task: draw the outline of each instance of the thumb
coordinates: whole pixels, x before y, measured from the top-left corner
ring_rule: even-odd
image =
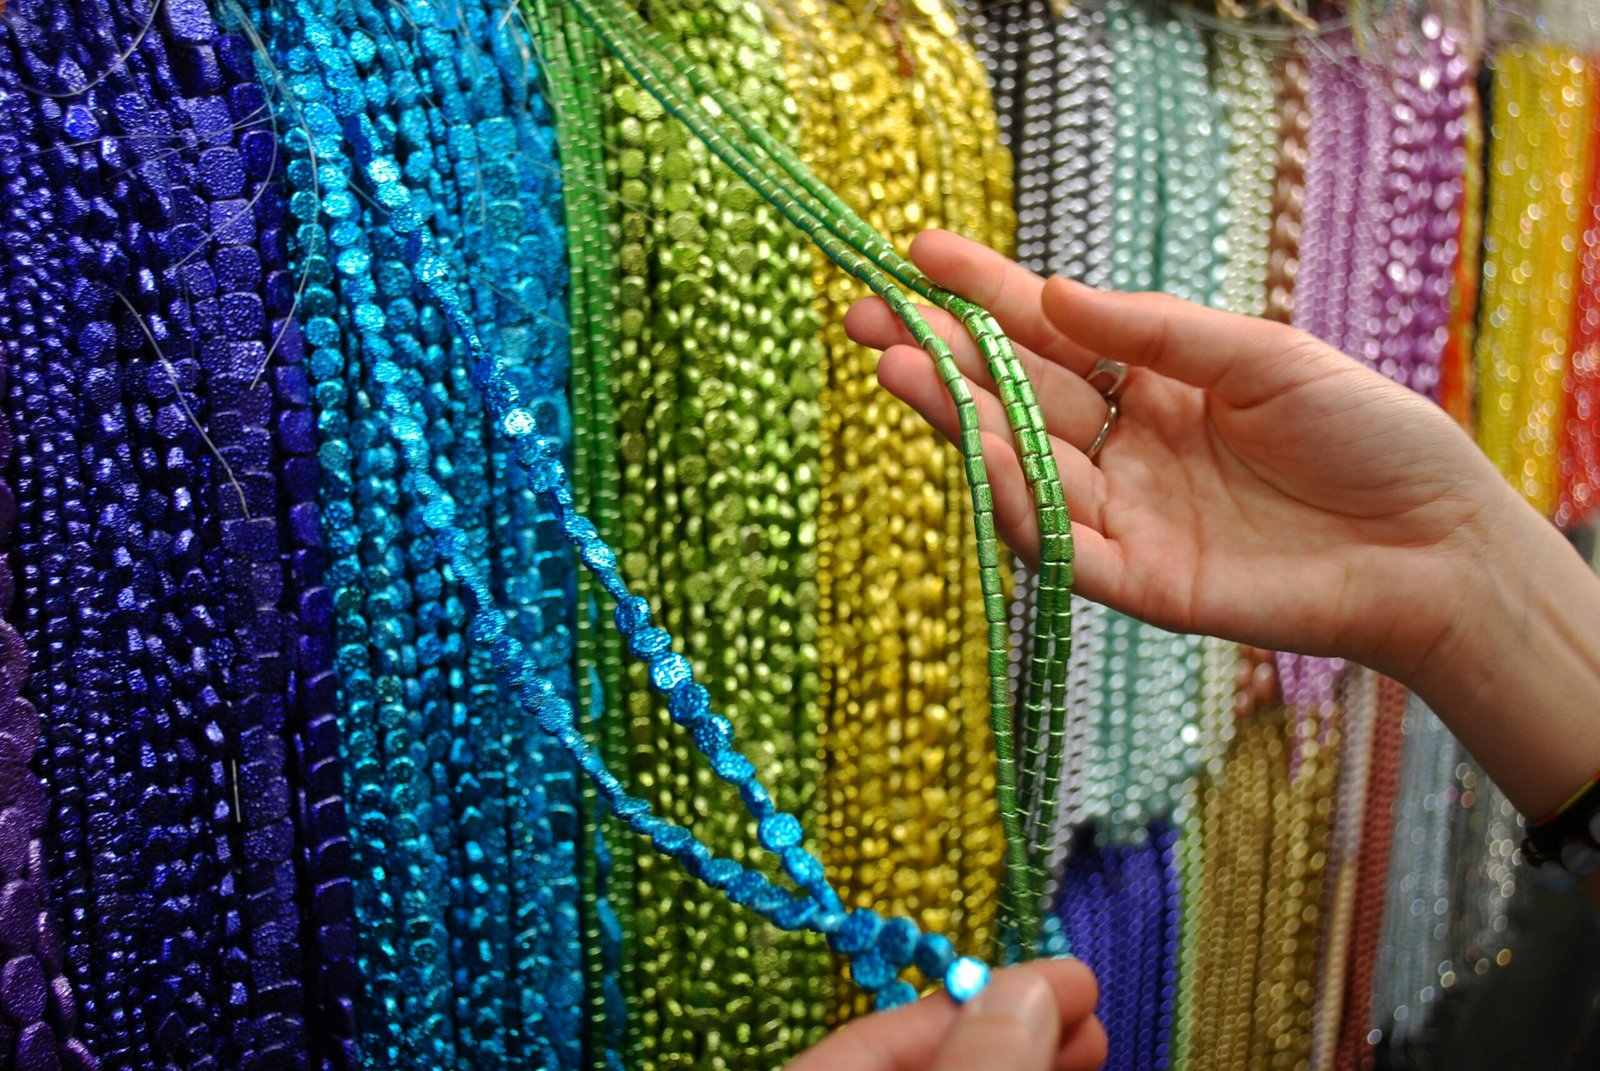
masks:
[[[1060,1042],[1061,1021],[1056,994],[1047,979],[1034,971],[1012,970],[997,972],[985,988],[962,1008],[936,1057],[931,1071],[971,1071],[977,1067],[997,1071],[1051,1071]]]
[[[1327,373],[1337,365],[1349,365],[1349,359],[1304,332],[1273,321],[1219,311],[1166,294],[1099,291],[1061,276],[1048,279],[1039,298],[1045,317],[1069,339],[1091,351],[1209,391],[1233,407],[1248,408]]]

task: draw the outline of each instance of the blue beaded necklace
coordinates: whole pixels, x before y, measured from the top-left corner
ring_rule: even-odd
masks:
[[[296,250],[307,274],[308,329],[321,455],[329,480],[321,508],[335,553],[337,622],[348,716],[356,887],[367,988],[360,1011],[367,1067],[454,1067],[469,1049],[475,1066],[579,1066],[583,1056],[583,954],[578,906],[578,789],[574,764],[499,687],[488,650],[463,645],[458,573],[435,553],[415,484],[417,473],[436,472],[460,508],[458,530],[497,598],[517,607],[508,624],[561,696],[571,696],[572,566],[564,539],[470,393],[464,345],[433,303],[413,301],[412,252],[388,222],[390,208],[352,175],[331,100],[296,18],[261,13],[278,66],[290,142]],[[361,81],[360,122],[417,191],[417,218],[441,256],[474,282],[469,306],[508,360],[507,369],[543,425],[560,434],[566,428],[564,280],[550,117],[529,87],[525,41],[492,4],[397,9],[355,1],[336,8],[347,73]],[[377,368],[398,368],[419,409],[435,468],[401,470],[379,420]]]
[[[281,204],[271,188],[276,138],[256,128],[259,100],[242,43],[220,36],[202,7],[170,3],[158,32],[143,32],[155,17],[97,3],[69,12],[23,9],[21,63],[42,91],[38,111],[56,146],[48,160],[69,169],[58,219],[75,229],[57,256],[74,271],[73,313],[48,326],[65,340],[50,376],[83,404],[57,410],[63,441],[42,456],[81,464],[77,491],[67,475],[67,545],[86,539],[77,605],[56,602],[49,586],[57,558],[26,569],[43,619],[43,643],[57,614],[74,615],[72,649],[39,684],[65,729],[51,749],[50,778],[63,835],[58,890],[74,919],[75,978],[97,1048],[112,1066],[341,1066],[348,1025],[341,997],[350,980],[337,799],[325,652],[317,652],[314,613],[299,625],[289,616],[318,600],[316,556],[284,549],[278,535],[313,489],[296,452],[289,351],[266,367],[282,332],[269,328],[260,292],[282,307],[267,279],[281,262]],[[40,507],[41,530],[53,522],[53,496],[43,483]],[[119,25],[136,45],[124,55],[112,49]],[[299,915],[302,882],[316,919]],[[291,749],[305,782],[291,787]],[[300,526],[299,546],[314,547],[315,533]],[[308,1029],[306,993],[321,1013]]]
[[[852,959],[852,974],[885,1008],[912,1000],[916,991],[898,975],[914,962],[929,978],[942,979],[959,1000],[977,992],[988,974],[980,962],[956,958],[947,939],[921,933],[908,918],[885,921],[869,910],[846,912],[817,858],[804,848],[798,819],[779,810],[760,783],[749,760],[734,748],[729,721],[710,710],[709,696],[663,630],[653,627],[647,602],[631,592],[617,571],[616,554],[599,539],[592,524],[575,511],[563,464],[561,440],[545,435],[499,358],[479,337],[448,262],[424,227],[425,218],[398,162],[381,148],[378,130],[362,109],[365,96],[346,33],[318,0],[296,0],[312,61],[333,114],[346,121],[349,145],[328,145],[341,168],[359,160],[360,179],[372,199],[387,209],[387,229],[405,242],[408,264],[423,292],[444,313],[469,349],[472,378],[515,458],[598,583],[616,602],[615,620],[632,654],[646,663],[652,688],[666,699],[674,721],[688,729],[716,775],[736,788],[758,822],[761,846],[779,856],[786,872],[805,894],[797,897],[731,859],[715,856],[686,829],[656,817],[613,776],[577,726],[573,705],[541,672],[497,606],[491,580],[478,564],[452,494],[433,477],[434,453],[416,388],[383,336],[384,313],[370,298],[358,300],[351,317],[370,360],[379,403],[404,455],[426,525],[473,603],[470,639],[484,649],[528,716],[562,745],[594,783],[600,797],[620,819],[695,876],[788,929],[807,928],[827,935],[834,948]],[[415,6],[412,17],[430,19],[431,5]]]

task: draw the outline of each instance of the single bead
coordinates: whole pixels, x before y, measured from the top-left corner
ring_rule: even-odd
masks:
[[[850,972],[855,982],[864,989],[870,992],[875,992],[896,980],[896,970],[875,950],[868,950],[853,958],[850,964]]]
[[[964,1004],[978,994],[988,983],[990,976],[990,969],[983,962],[971,957],[960,957],[953,962],[945,975],[945,986],[951,997],[959,1004]]]
[[[947,937],[936,933],[925,933],[918,939],[913,958],[916,967],[930,980],[942,980],[957,957],[953,946]]]
[[[905,981],[897,979],[877,991],[874,1002],[875,1010],[882,1012],[912,1003],[917,999],[917,990]]]
[[[882,924],[882,920],[875,912],[863,909],[852,912],[847,918],[843,926],[831,938],[830,943],[836,952],[849,956],[859,954],[873,943]]]
[[[919,942],[920,933],[916,925],[909,918],[897,917],[887,921],[879,933],[876,944],[879,954],[897,971],[911,964]]]

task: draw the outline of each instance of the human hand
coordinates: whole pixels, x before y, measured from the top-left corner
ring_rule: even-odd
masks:
[[[1040,400],[1072,516],[1079,591],[1091,598],[1168,629],[1212,634],[1263,647],[1351,657],[1404,679],[1452,637],[1459,622],[1470,617],[1473,564],[1492,553],[1490,536],[1502,522],[1528,512],[1466,435],[1437,407],[1303,332],[1268,321],[1218,312],[1165,295],[1099,292],[1065,279],[1044,280],[989,249],[946,232],[931,231],[912,243],[911,258],[936,283],[988,309],[1010,336]],[[1024,559],[1037,560],[1039,541],[1030,497],[991,377],[966,332],[948,314],[925,309],[930,324],[949,343],[976,396],[998,527]],[[932,364],[882,302],[871,298],[852,307],[845,326],[856,341],[884,350],[878,379],[949,437],[957,432],[956,413]],[[1082,378],[1102,356],[1133,366],[1119,398],[1121,414],[1096,461],[1084,456],[1108,414],[1104,397]]]
[[[908,1006],[855,1021],[808,1050],[788,1066],[788,1071],[1033,1071],[1096,1071],[1106,1058],[1106,1035],[1092,1012],[1098,998],[1096,982],[1087,967],[1077,960],[1043,960],[997,971],[982,992],[961,1007],[941,993]]]

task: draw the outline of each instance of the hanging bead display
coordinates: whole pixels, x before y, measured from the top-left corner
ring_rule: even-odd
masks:
[[[842,314],[861,290],[818,258],[816,277],[826,361],[822,406],[822,493],[818,530],[819,550],[822,780],[820,814],[827,837],[824,855],[852,902],[883,904],[981,948],[991,940],[1000,844],[995,835],[993,758],[973,743],[982,739],[983,672],[968,652],[983,643],[976,571],[959,549],[969,544],[967,515],[957,505],[962,473],[933,432],[876,386],[873,354],[844,337]],[[807,1],[784,7],[773,17],[801,117],[801,149],[807,165],[890,239],[902,244],[921,229],[940,225],[1003,246],[1010,231],[1009,169],[983,132],[985,88],[974,55],[958,40],[950,13],[935,4],[876,21],[856,7]],[[846,99],[860,121],[841,125],[834,118]],[[986,160],[982,170],[953,166],[975,157]]]
[[[809,264],[798,234],[619,67],[613,67],[608,91],[611,186],[616,202],[618,346],[610,371],[617,440],[619,543],[624,569],[659,594],[662,625],[683,638],[686,652],[778,796],[808,825],[817,784],[816,549],[813,536],[819,481],[818,412],[819,351]],[[775,1066],[815,1038],[825,1018],[824,952],[819,941],[747,921],[733,904],[693,896],[691,879],[654,853],[641,853],[630,881],[634,942],[628,949],[632,1062],[654,1067]],[[635,666],[613,701],[626,718],[634,781],[655,811],[691,827],[712,849],[737,853],[755,838],[756,821],[717,792],[716,780],[686,742],[663,748],[673,729],[668,711],[653,701],[643,666]],[[776,41],[765,35],[758,8],[689,4],[681,10],[651,4],[652,26],[698,61],[781,141],[793,139],[793,120]]]
[[[1437,719],[1398,686],[1361,668],[1159,631],[1072,596],[1070,522],[1038,405],[993,318],[932,286],[898,252],[920,229],[944,225],[1094,287],[1151,288],[1304,327],[1447,409],[1531,502],[1571,529],[1593,513],[1600,317],[1600,90],[1587,5],[1550,0],[1527,25],[1490,24],[1487,127],[1473,85],[1478,31],[1464,5],[1351,6],[1346,23],[1225,3],[1216,14],[1147,0],[781,0],[474,0],[86,0],[0,4],[0,397],[0,533],[11,533],[0,590],[0,1065],[22,1068],[774,1068],[845,1017],[904,1004],[942,981],[957,1001],[974,995],[994,962],[1073,950],[1098,971],[1114,1067],[1363,1068],[1426,1051],[1430,1019],[1512,959],[1519,818]],[[910,304],[920,297],[961,319],[998,384],[1044,537],[1038,572],[1002,560],[973,401],[952,354]],[[963,423],[956,451],[885,394],[840,322],[861,283],[886,299],[932,358]]]

